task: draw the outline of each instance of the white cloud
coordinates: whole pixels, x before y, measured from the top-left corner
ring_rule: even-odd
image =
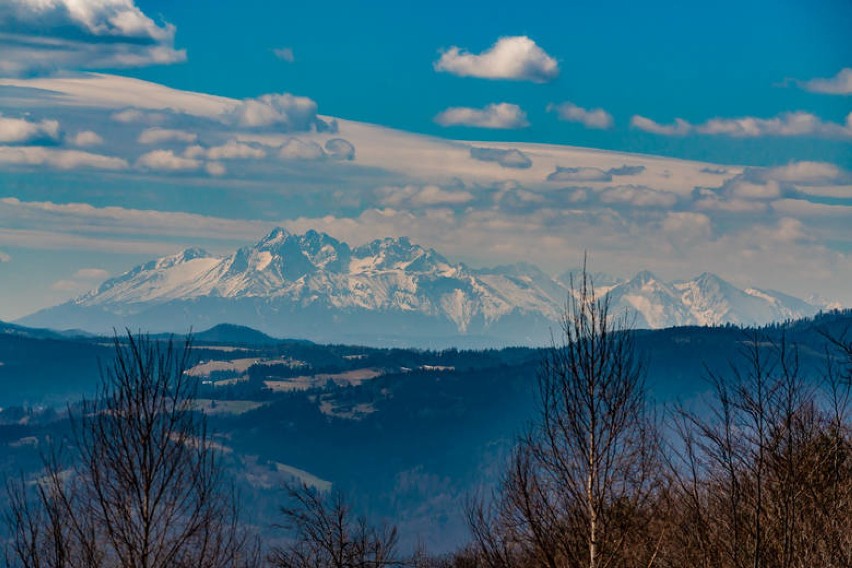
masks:
[[[458,47],[454,46],[443,52],[440,58],[434,65],[435,71],[441,71],[464,77],[474,77],[490,79],[505,79],[530,81],[540,83],[551,81],[559,75],[558,62],[543,50],[532,40],[525,36],[501,37],[491,48],[480,54],[472,54]]]
[[[599,167],[604,170],[638,161],[648,167],[640,183],[661,187],[689,192],[693,186],[718,184],[717,176],[701,172],[708,164],[658,158],[654,160],[572,147],[543,146],[520,143],[511,145],[534,160],[531,168],[501,171],[488,164],[471,160],[469,150],[470,145],[420,136],[412,133],[344,120],[339,122],[344,137],[356,146],[358,163],[366,168],[378,168],[393,175],[414,176],[404,180],[444,181],[457,176],[468,182],[508,176],[528,184],[538,183],[557,165],[579,164]],[[190,129],[206,140],[224,140],[231,137],[276,148],[293,136],[324,143],[327,136],[309,134],[277,132],[273,129],[251,130],[218,124],[229,109],[239,104],[238,100],[176,90],[138,80],[109,75],[91,74],[72,78],[17,80],[0,80],[1,85],[52,91],[61,94],[36,100],[37,104],[52,105],[57,101],[74,107],[114,109],[123,112],[130,108],[143,109],[135,118],[149,119],[151,112],[163,115],[159,126]],[[112,124],[96,130],[112,140],[117,125]],[[327,168],[326,172],[336,178],[328,183],[342,183],[340,168]],[[253,171],[242,169],[240,175],[254,178]],[[736,172],[740,168],[728,167],[729,172]],[[386,178],[376,185],[391,183]]]
[[[607,182],[612,180],[612,175],[598,168],[592,167],[563,167],[557,166],[554,172],[550,173],[547,177],[547,181],[554,182]]]
[[[95,235],[105,241],[120,240],[120,236],[132,235],[158,238],[169,237],[200,237],[241,242],[255,239],[259,234],[274,227],[277,221],[238,220],[188,213],[124,208],[115,206],[97,207],[84,203],[63,203],[24,201],[10,197],[0,199],[0,227],[9,228],[7,233],[1,233],[3,242],[14,242],[5,237],[12,237],[12,227],[16,228],[15,244],[29,247],[26,228],[35,227],[43,230],[45,240],[34,248],[90,248],[94,250],[109,250],[112,245],[108,242],[97,243],[88,242],[66,247],[62,236],[74,233]],[[175,251],[174,243],[166,247],[160,242],[155,248],[150,241],[146,249],[161,252]],[[110,234],[112,239],[102,239],[103,234]]]
[[[153,127],[142,131],[138,137],[137,141],[142,144],[157,144],[165,142],[171,142],[194,143],[198,138],[196,134],[182,130]]]
[[[223,145],[212,147],[208,149],[204,152],[208,158],[213,160],[242,159],[262,159],[266,157],[266,152],[262,149],[252,145],[240,142],[234,140],[230,140]]]
[[[758,200],[750,200],[727,197],[710,190],[702,190],[697,193],[693,206],[696,209],[704,211],[730,213],[736,214],[747,213],[763,213],[767,211],[767,207],[766,202]]]
[[[800,199],[781,199],[771,204],[774,211],[787,215],[799,217],[836,218],[844,222],[852,217],[852,205],[816,203]],[[848,225],[844,224],[841,238],[849,241]],[[846,198],[852,198],[852,193],[848,193]]]
[[[60,135],[60,126],[58,121],[54,120],[43,120],[35,122],[29,120],[25,118],[12,118],[4,116],[0,113],[0,143],[7,144],[22,144],[46,141],[50,142],[54,142],[58,140]]]
[[[334,138],[327,141],[324,146],[325,150],[330,158],[336,160],[343,160],[350,161],[355,159],[355,146],[347,140],[340,138]]]
[[[183,157],[193,159],[203,158],[206,157],[208,149],[198,144],[194,144],[186,147],[182,154]]]
[[[658,207],[667,208],[673,206],[677,201],[677,196],[671,192],[659,191],[651,188],[640,186],[632,186],[628,185],[605,188],[599,195],[600,202],[610,204],[628,204],[637,207]]]
[[[250,128],[273,127],[281,131],[290,132],[321,130],[327,126],[317,116],[317,103],[310,98],[297,96],[287,93],[283,94],[267,94],[257,98],[241,100],[232,110],[225,114],[225,119],[237,126]]]
[[[656,134],[671,136],[682,136],[691,132],[692,126],[688,122],[676,117],[674,124],[668,125],[658,123],[651,119],[638,115],[634,115],[631,119],[631,126],[640,130]]]
[[[796,188],[801,194],[820,197],[827,197],[852,200],[852,184],[840,185],[829,185],[797,185]]]
[[[632,165],[624,164],[617,167],[610,168],[605,172],[613,176],[632,176],[641,174],[646,171],[646,166],[642,165]]]
[[[281,145],[278,154],[280,158],[287,160],[316,160],[324,157],[325,153],[320,145],[311,141],[304,141],[297,138],[291,138]]]
[[[522,169],[529,169],[532,165],[532,161],[527,154],[516,149],[505,149],[478,147],[470,147],[470,157],[476,160],[488,162],[494,162],[505,168]]]
[[[852,136],[852,127],[823,121],[818,117],[808,112],[787,112],[773,118],[767,119],[748,117],[729,119],[718,118],[712,119],[697,127],[698,133],[713,135],[726,135],[734,137],[785,136],[817,135],[822,136]]]
[[[777,181],[771,180],[756,182],[749,181],[748,179],[736,179],[725,185],[725,189],[728,195],[734,198],[747,199],[747,200],[776,199],[781,196],[781,188]]]
[[[823,162],[801,161],[791,163],[787,165],[771,168],[765,171],[765,175],[770,178],[776,180],[797,183],[811,183],[830,182],[835,180],[841,176],[841,170],[836,165]]]
[[[222,150],[227,146],[219,147],[217,152],[213,152],[218,158],[213,158],[209,151],[200,146],[189,146],[183,155],[178,155],[172,150],[157,149],[142,155],[137,159],[135,166],[140,169],[161,172],[172,172],[176,173],[187,172],[193,172],[202,170],[213,176],[220,176],[225,174],[227,170],[223,164],[217,161],[207,161],[198,158],[206,157],[212,159],[224,159],[236,157],[235,155],[225,155],[229,150]]]
[[[77,133],[73,136],[69,138],[70,143],[76,146],[83,147],[89,147],[103,144],[103,138],[95,132],[90,130],[84,130]]]
[[[815,196],[841,198],[852,198],[852,175],[832,163],[808,161],[800,161],[781,166],[756,171],[755,176],[764,181],[780,182],[788,186],[793,186],[799,194]]]
[[[109,116],[111,119],[117,122],[125,124],[133,123],[160,124],[167,120],[166,115],[161,113],[145,111],[135,108],[128,108],[123,110],[115,112]]]
[[[709,239],[713,233],[711,220],[706,214],[693,212],[682,211],[680,212],[668,212],[661,224],[662,229],[667,233],[675,237],[675,242],[680,243]]]
[[[196,159],[187,158],[176,155],[172,150],[154,150],[139,157],[136,163],[137,167],[151,170],[179,172],[180,171],[192,171],[200,169],[204,163]]]
[[[67,232],[62,228],[42,230],[28,229],[7,229],[0,226],[0,240],[12,245],[29,249],[56,250],[77,250],[93,252],[104,252],[155,255],[159,256],[175,253],[175,243],[161,242],[155,242],[148,240],[123,239],[112,235],[107,239],[102,235],[90,236],[78,235]]]
[[[413,206],[436,206],[461,205],[471,201],[475,198],[471,192],[460,190],[447,190],[435,185],[429,185],[421,186],[410,185],[402,187],[381,187],[377,192],[381,204],[388,207]]]
[[[405,235],[454,259],[469,261],[472,265],[524,260],[554,271],[562,271],[582,258],[584,249],[591,250],[596,269],[627,276],[650,266],[667,278],[684,278],[706,269],[744,285],[769,287],[803,295],[816,286],[849,297],[838,276],[852,274],[848,256],[826,249],[812,239],[805,225],[791,218],[752,218],[738,226],[715,223],[711,215],[699,212],[667,212],[661,215],[649,210],[641,212],[647,222],[634,222],[623,213],[601,210],[593,212],[548,207],[506,214],[498,210],[465,208],[404,211],[396,208],[370,209],[355,217],[307,217],[283,223],[291,231],[322,230],[351,243],[359,243],[381,236]]]
[[[682,136],[694,133],[709,135],[720,135],[741,138],[748,138],[768,136],[808,136],[845,138],[852,137],[852,112],[847,116],[845,125],[826,121],[808,112],[799,111],[782,113],[772,118],[743,117],[735,118],[713,118],[701,124],[695,125],[676,117],[674,124],[669,125],[661,124],[640,115],[633,115],[630,126],[648,132],[668,136]]]
[[[507,103],[493,103],[481,109],[466,107],[451,107],[438,114],[433,121],[442,126],[467,126],[496,129],[514,129],[529,126],[525,113],[518,105]]]
[[[109,272],[105,270],[96,268],[84,268],[76,271],[68,278],[59,280],[53,283],[50,288],[56,291],[79,293],[89,290],[110,276]]]
[[[238,105],[239,101],[235,99],[203,93],[170,88],[163,85],[130,77],[98,73],[76,73],[23,79],[17,78],[0,78],[0,86],[36,90],[26,94],[32,106],[49,107],[80,107],[113,111],[111,118],[117,122],[138,122],[150,125],[162,124],[176,118],[187,117],[221,120],[223,115]]]
[[[219,162],[207,162],[204,168],[206,172],[210,175],[215,176],[220,176],[224,175],[227,171],[224,165]]]
[[[474,195],[467,191],[449,191],[433,185],[426,185],[411,200],[414,205],[444,205],[463,204],[473,200]]]
[[[295,58],[294,53],[292,48],[288,47],[279,48],[273,49],[274,55],[279,59],[286,62],[291,63],[295,62]]]
[[[826,78],[817,78],[804,82],[800,82],[801,87],[810,92],[825,94],[842,95],[852,95],[852,68],[842,68],[834,77]]]
[[[740,203],[755,200],[773,200],[802,194],[806,195],[842,198],[850,193],[845,185],[852,181],[852,176],[834,164],[822,162],[802,161],[769,168],[748,168],[741,173],[728,179],[716,190],[703,190],[699,193],[707,197],[706,192],[713,191],[719,199]]]
[[[175,27],[169,24],[158,24],[142,12],[132,0],[105,0],[91,1],[69,0],[5,0],[0,6],[0,48],[4,52],[0,63],[0,74],[19,74],[66,69],[117,67],[129,67],[180,62],[186,59],[185,51],[174,49]]]
[[[259,148],[246,144],[233,141],[230,141],[225,144],[208,149],[206,153],[208,158],[215,160],[228,159],[261,159],[266,156],[266,152]]]
[[[790,207],[789,203],[802,202],[800,208],[808,207],[802,196],[830,197],[844,199],[852,196],[852,186],[847,185],[852,178],[845,171],[833,164],[821,162],[803,161],[770,168],[747,168],[741,173],[729,178],[719,187],[714,188],[700,187],[693,192],[693,204],[695,209],[733,213],[766,213],[770,207],[776,211],[781,211],[777,204],[784,202]],[[840,210],[832,209],[835,213]]]
[[[24,147],[6,147],[0,146],[0,164],[39,166],[43,165],[63,170],[68,170],[80,168],[89,168],[107,170],[122,170],[128,168],[127,160],[115,157],[74,150],[62,150],[50,148],[28,146]]]
[[[527,211],[544,206],[547,202],[547,197],[539,193],[527,190],[517,184],[509,183],[500,184],[492,197],[495,204],[499,206],[502,210],[511,211]]]
[[[564,102],[557,105],[552,104],[548,105],[548,111],[555,111],[560,119],[564,121],[580,123],[588,128],[599,129],[607,129],[612,128],[614,121],[612,116],[602,108],[588,109],[581,107],[569,102]]]
[[[802,222],[796,219],[788,217],[782,217],[777,221],[775,226],[765,229],[766,235],[775,242],[786,243],[791,243],[803,240],[809,240],[809,236]]]
[[[721,245],[705,256],[698,237],[708,234],[708,218],[714,241],[755,226],[775,227],[778,217],[800,218],[805,234],[822,236],[815,244],[836,251],[849,243],[840,228],[844,208],[825,209],[824,217],[795,211],[809,208],[798,190],[841,196],[852,180],[834,165],[810,162],[786,164],[758,176],[755,168],[739,187],[725,194],[715,188],[716,203],[709,204],[710,195],[692,193],[694,187],[720,186],[743,168],[547,145],[453,142],[341,120],[341,135],[356,145],[358,164],[282,164],[273,159],[256,168],[231,167],[226,157],[246,150],[225,149],[231,136],[271,157],[280,153],[322,158],[328,135],[249,130],[221,123],[222,111],[210,114],[207,119],[187,117],[184,110],[156,110],[166,118],[158,126],[198,131],[206,146],[167,146],[175,156],[198,162],[178,184],[197,194],[204,185],[212,188],[211,200],[223,192],[249,192],[238,212],[212,200],[205,208],[226,217],[240,215],[249,218],[222,230],[225,218],[161,217],[158,212],[124,211],[113,220],[104,220],[100,214],[41,213],[21,222],[22,206],[0,217],[3,248],[20,260],[15,247],[76,247],[91,250],[173,250],[186,245],[210,246],[208,239],[222,244],[239,232],[238,245],[256,240],[263,228],[299,211],[317,212],[300,221],[305,227],[343,229],[357,223],[350,233],[369,238],[391,234],[407,234],[471,264],[525,259],[562,271],[588,248],[597,258],[621,270],[663,266],[687,273],[724,265]],[[104,135],[108,143],[96,151],[120,151],[151,123],[127,126],[79,121],[70,126],[71,135],[84,126]],[[470,147],[511,148],[535,161],[528,169],[502,170],[497,163],[476,162]],[[653,188],[612,189],[593,182],[544,183],[544,178],[559,165],[593,168],[563,174],[570,178],[603,179],[609,174],[616,184],[628,181]],[[788,269],[800,261],[814,267],[812,250],[783,251],[764,241],[766,264]],[[196,203],[168,196],[175,184],[152,174],[145,203],[196,208]],[[171,102],[176,99],[115,79],[115,84],[151,102],[152,109],[185,108]],[[52,96],[57,101],[73,101],[72,115],[78,120],[95,114],[94,106],[76,102],[80,98]],[[113,175],[116,205],[140,197]],[[742,262],[743,280],[760,286],[761,265]],[[209,161],[213,143],[232,178],[210,181],[208,174],[224,173],[222,163]],[[375,187],[413,185],[414,189],[399,190],[399,199],[375,193]],[[137,104],[118,96],[102,115]],[[820,219],[830,219],[838,238],[826,238]],[[84,186],[88,178],[80,178],[82,200],[101,190]],[[739,259],[734,238],[729,238],[726,252]],[[67,276],[54,268],[45,285]],[[831,268],[835,283],[851,272]],[[507,179],[518,180],[514,188],[498,193]],[[805,276],[792,274],[783,283],[804,281]],[[679,193],[674,207],[665,207],[675,199],[661,189]],[[753,184],[750,200],[736,195],[748,193],[745,183]],[[523,164],[521,157],[509,153],[500,155]],[[735,215],[729,212],[739,208],[756,214]],[[239,103],[233,100],[222,103],[222,109]],[[781,198],[769,197],[780,187]],[[44,111],[38,118],[57,116]],[[136,154],[160,148],[152,145]],[[94,257],[85,266],[98,266]],[[394,215],[380,207],[394,207]]]

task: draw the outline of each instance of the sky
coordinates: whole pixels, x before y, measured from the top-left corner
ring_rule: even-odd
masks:
[[[588,250],[593,269],[625,277],[645,268],[671,280],[711,271],[740,286],[755,286],[852,305],[852,41],[852,4],[845,0],[724,0],[711,4],[662,2],[448,2],[288,3],[253,0],[6,0],[0,4],[0,320],[12,320],[74,297],[140,263],[196,245],[221,254],[258,240],[275,225],[299,232],[314,228],[356,245],[379,237],[403,235],[474,267],[529,261],[554,274],[576,266]]]

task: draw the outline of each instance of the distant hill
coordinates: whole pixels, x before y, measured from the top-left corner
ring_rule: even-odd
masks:
[[[68,334],[48,329],[33,328],[0,321],[0,334],[42,339],[58,339],[70,337]]]
[[[212,342],[233,344],[256,345],[273,345],[282,341],[252,328],[241,325],[222,323],[203,331],[192,334],[196,342]]]
[[[299,236],[278,228],[259,241],[220,258],[195,247],[143,264],[100,285],[97,289],[64,304],[37,312],[18,321],[24,325],[55,328],[81,328],[101,333],[124,327],[160,332],[204,328],[224,322],[255,328],[270,336],[303,338],[324,342],[431,347],[474,347],[546,344],[558,321],[576,271],[555,278],[527,263],[479,270],[448,260],[435,250],[424,248],[404,237],[380,239],[355,248],[324,233],[309,231]],[[645,270],[628,281],[601,274],[593,275],[601,291],[610,295],[613,310],[633,313],[638,327],[659,328],[688,325],[757,325],[814,315],[819,308],[802,300],[770,290],[741,289],[708,272],[690,280],[668,282]]]
[[[242,504],[265,527],[280,521],[278,508],[286,499],[280,489],[291,471],[299,471],[347,491],[357,512],[398,520],[403,534],[420,535],[433,551],[442,551],[462,543],[466,531],[461,504],[474,490],[487,489],[499,476],[516,436],[525,430],[536,411],[536,376],[544,350],[521,347],[482,351],[379,348],[280,341],[251,329],[226,324],[199,333],[195,350],[202,408],[210,412],[211,428],[229,451],[223,457],[240,484]],[[98,377],[98,360],[108,363],[113,355],[111,342],[100,339],[40,338],[18,327],[16,333],[0,333],[0,406],[53,404],[64,408],[64,402],[92,393]],[[707,372],[731,373],[731,365],[739,363],[743,344],[755,330],[728,325],[716,327],[693,326],[634,331],[638,353],[646,363],[649,396],[660,405],[701,400],[708,389]],[[852,339],[852,311],[847,310],[756,330],[773,342],[785,337],[799,352],[802,374],[816,384],[824,370],[826,338],[819,332]],[[24,458],[39,468],[37,448],[20,443],[30,437],[54,433],[18,409],[0,411],[0,475],[14,473]],[[303,382],[305,377],[317,378],[306,390],[274,389],[269,383]],[[238,349],[221,349],[216,343],[241,344]],[[263,343],[241,343],[248,338],[259,338]]]

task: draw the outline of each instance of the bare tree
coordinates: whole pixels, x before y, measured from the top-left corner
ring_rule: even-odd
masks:
[[[670,522],[683,530],[673,532],[669,558],[679,564],[741,568],[812,566],[838,567],[852,564],[852,440],[848,418],[849,386],[829,368],[825,390],[819,391],[820,384],[805,379],[799,367],[798,352],[783,338],[775,343],[758,332],[753,332],[744,340],[741,362],[725,374],[711,374],[713,399],[708,412],[680,410],[677,430],[680,434],[679,449],[673,449],[673,471],[678,489]]]
[[[637,355],[626,317],[612,315],[607,297],[598,298],[585,269],[577,286],[572,282],[568,305],[563,316],[561,342],[550,349],[539,373],[539,420],[520,442],[492,506],[479,502],[469,509],[469,518],[482,559],[490,566],[530,566],[603,568],[609,566],[652,565],[661,539],[654,537],[651,510],[658,493],[656,432],[646,406],[643,366]]]
[[[839,374],[837,367],[839,365],[829,363],[831,368],[827,371],[835,376],[831,378],[843,380],[848,384],[852,384],[852,333],[849,326],[833,334],[825,330],[820,330],[820,334],[828,341],[827,362],[835,358],[840,359],[839,368]],[[834,354],[830,353],[833,349]]]
[[[397,532],[395,527],[370,527],[364,517],[355,518],[342,493],[337,491],[326,495],[301,483],[287,486],[290,503],[281,508],[285,519],[284,527],[292,531],[292,538],[289,544],[274,548],[268,557],[271,565],[280,568],[377,568],[403,566],[396,554]]]
[[[11,564],[29,567],[81,567],[122,566],[130,568],[249,566],[255,557],[239,524],[233,488],[223,478],[219,449],[209,435],[204,416],[193,409],[196,382],[186,373],[190,361],[191,341],[178,348],[171,340],[165,343],[128,333],[125,341],[115,338],[115,361],[103,371],[97,397],[83,402],[78,412],[70,412],[73,432],[66,448],[72,459],[64,466],[61,452],[54,448],[39,480],[9,484],[12,507],[9,516],[15,537],[8,555]]]

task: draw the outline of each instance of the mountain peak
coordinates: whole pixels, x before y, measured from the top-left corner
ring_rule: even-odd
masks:
[[[256,248],[263,248],[273,246],[281,243],[288,239],[291,235],[291,233],[282,227],[276,227],[262,239],[258,243]]]
[[[211,256],[206,250],[196,247],[192,247],[185,249],[174,256],[178,259],[185,262],[199,258],[206,258]]]
[[[716,274],[705,271],[700,274],[699,276],[694,279],[697,282],[711,282],[728,284],[727,282]]]
[[[398,237],[386,237],[377,239],[363,246],[367,247],[371,250],[404,250],[415,249],[419,250],[423,248],[412,242],[410,238],[406,236],[400,236]]]
[[[642,285],[654,281],[659,281],[655,274],[648,270],[644,270],[637,273],[630,282]]]
[[[441,255],[432,249],[427,249],[411,241],[409,237],[403,236],[399,237],[388,237],[372,241],[353,250],[353,257],[358,260],[357,267],[362,268],[367,268],[375,270],[404,270],[412,272],[429,272],[437,270],[441,271],[451,269],[452,265]]]
[[[601,287],[606,288],[623,283],[623,279],[604,272],[586,272],[586,274],[595,288]],[[575,268],[566,271],[558,276],[558,280],[564,285],[569,286],[573,280],[575,287],[581,285],[581,281],[583,276],[583,268]]]
[[[206,326],[224,320],[253,327],[281,336],[306,335],[339,339],[342,322],[350,322],[354,334],[364,333],[367,328],[384,335],[390,327],[402,334],[445,336],[453,330],[462,334],[502,334],[506,337],[525,337],[557,321],[570,285],[526,263],[489,269],[469,269],[460,263],[451,263],[433,249],[420,246],[404,236],[379,239],[353,249],[325,233],[313,230],[296,235],[279,226],[254,245],[246,246],[225,257],[215,257],[196,247],[143,264],[69,303],[26,318],[27,323],[47,327],[88,327],[80,318],[84,313],[103,322],[105,330],[121,325],[179,329],[192,325]],[[802,301],[773,292],[751,289],[744,291],[707,272],[688,281],[668,282],[646,270],[636,274],[629,282],[596,273],[588,274],[612,302],[613,310],[627,310],[637,314],[637,324],[646,327],[732,323],[762,323],[810,315],[816,309]],[[57,321],[56,315],[65,313],[68,320]]]

